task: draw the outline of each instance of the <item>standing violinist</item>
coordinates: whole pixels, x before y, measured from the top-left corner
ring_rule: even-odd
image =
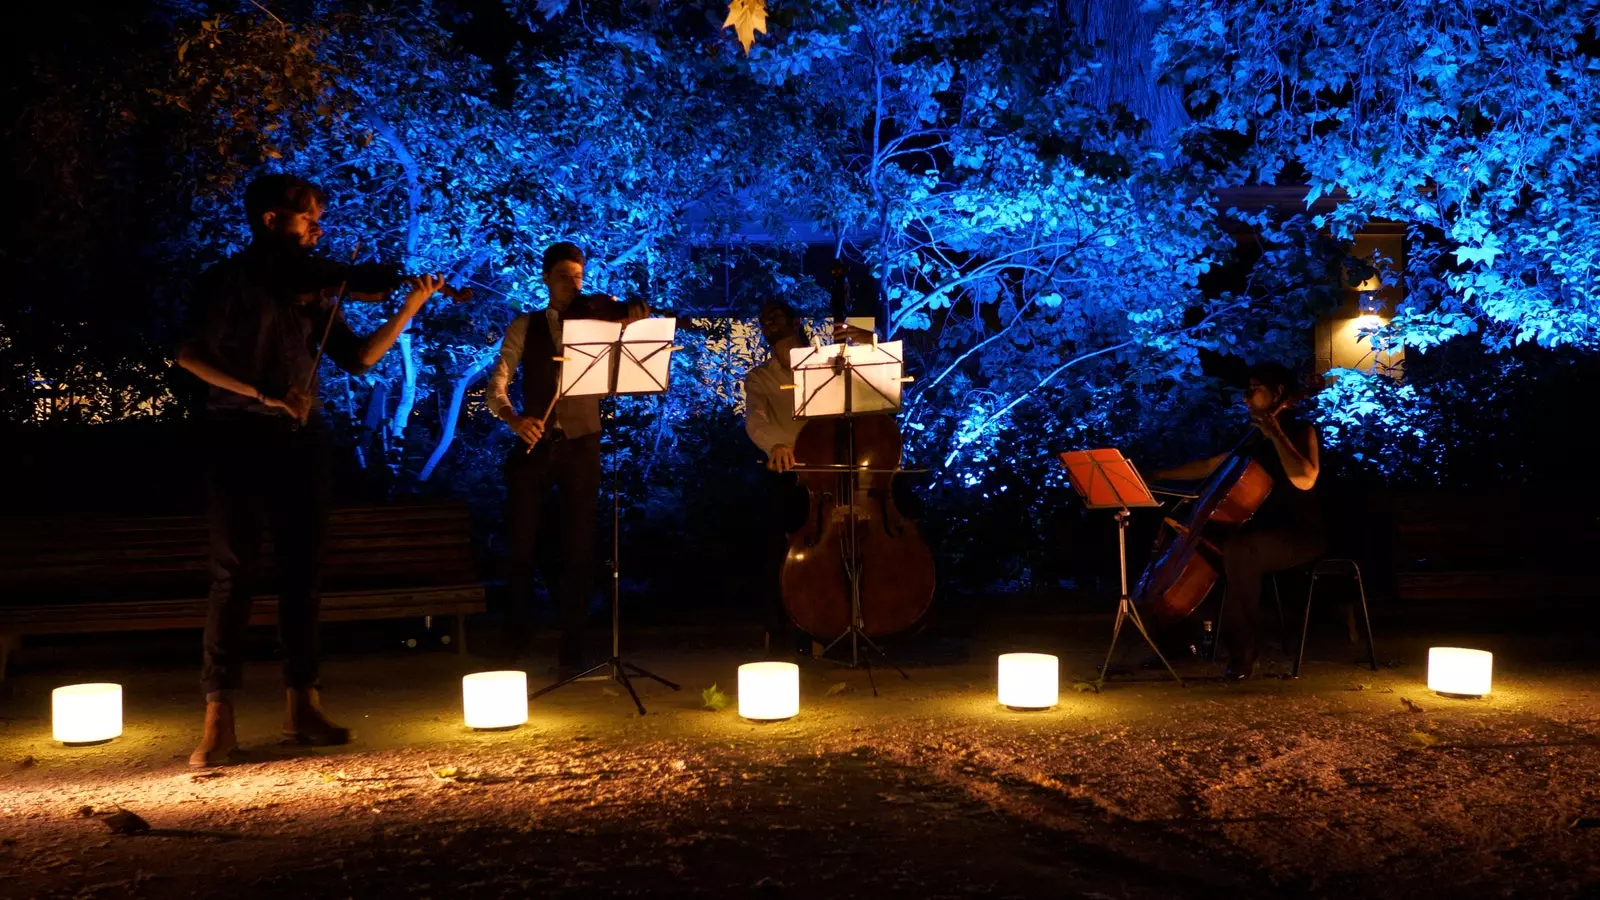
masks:
[[[557,657],[557,674],[563,678],[581,669],[584,633],[592,587],[593,552],[601,468],[599,396],[557,397],[560,364],[553,360],[562,344],[563,322],[580,319],[632,322],[650,315],[643,302],[623,303],[613,297],[582,293],[585,257],[577,245],[562,241],[546,248],[541,267],[550,300],[547,309],[517,316],[507,328],[487,389],[487,406],[518,436],[503,467],[507,486],[507,533],[511,593],[501,654],[514,661],[530,651],[533,588],[541,533],[555,537],[560,546],[559,578],[545,580],[562,613],[563,633]],[[521,371],[522,412],[511,402],[509,388],[513,376]]]
[[[1274,481],[1272,490],[1261,507],[1223,547],[1224,593],[1222,615],[1222,638],[1228,654],[1227,679],[1241,680],[1252,676],[1256,662],[1262,580],[1265,575],[1303,565],[1320,557],[1326,549],[1323,515],[1317,491],[1320,468],[1319,438],[1315,426],[1285,414],[1303,398],[1297,379],[1287,367],[1272,362],[1250,367],[1244,399],[1255,430],[1241,451],[1262,465]],[[1197,480],[1207,477],[1231,456],[1223,454],[1154,473],[1156,480]]]
[[[334,745],[350,741],[350,731],[329,721],[320,709],[317,639],[320,577],[331,488],[329,448],[319,412],[316,372],[319,347],[342,369],[358,375],[379,361],[425,302],[444,284],[441,277],[416,278],[398,313],[365,339],[354,333],[324,292],[329,263],[310,255],[322,235],[323,191],[303,179],[282,174],[259,177],[246,188],[244,201],[253,241],[244,251],[208,269],[198,283],[178,364],[207,384],[202,432],[206,441],[211,579],[201,678],[206,701],[203,739],[188,761],[193,767],[220,765],[237,746],[233,693],[242,686],[244,642],[256,588],[263,526],[272,527],[277,572],[279,632],[285,655],[286,708],[283,732],[305,744]]]

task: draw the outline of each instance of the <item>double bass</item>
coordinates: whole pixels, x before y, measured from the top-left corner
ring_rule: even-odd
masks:
[[[834,640],[850,632],[853,624],[870,638],[902,632],[916,624],[930,607],[934,591],[933,558],[914,521],[898,510],[892,493],[892,479],[901,466],[903,438],[893,413],[880,413],[808,419],[795,442],[796,476],[808,499],[807,519],[791,536],[781,575],[782,603],[795,625],[818,640]],[[842,265],[835,263],[832,303],[835,324],[844,324],[850,288]],[[854,598],[859,597],[860,622],[854,622]]]

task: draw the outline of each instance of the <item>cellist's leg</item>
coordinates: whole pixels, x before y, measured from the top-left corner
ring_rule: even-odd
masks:
[[[1225,596],[1223,614],[1223,641],[1228,651],[1230,672],[1247,675],[1256,658],[1256,639],[1260,617],[1260,596],[1263,577],[1269,573],[1281,571],[1310,561],[1322,552],[1320,539],[1286,530],[1266,529],[1257,530],[1246,527],[1224,546]]]
[[[1228,656],[1230,673],[1245,676],[1252,670],[1256,657],[1256,635],[1262,578],[1267,571],[1266,560],[1272,553],[1275,535],[1271,532],[1245,530],[1231,539],[1224,547],[1225,593],[1222,614],[1222,637]]]

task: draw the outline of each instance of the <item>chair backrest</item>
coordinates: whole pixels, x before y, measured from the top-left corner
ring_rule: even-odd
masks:
[[[207,589],[208,528],[204,516],[0,519],[0,606],[59,601],[181,599],[203,597]],[[413,587],[472,583],[478,580],[472,545],[470,516],[464,503],[347,508],[331,512],[322,584],[326,589]],[[273,593],[273,550],[270,530],[262,544],[261,593]]]

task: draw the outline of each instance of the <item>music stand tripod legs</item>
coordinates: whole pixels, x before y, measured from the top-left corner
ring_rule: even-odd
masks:
[[[620,653],[620,517],[617,451],[613,451],[612,469],[613,517],[612,584],[612,654],[608,659],[584,671],[538,690],[530,695],[530,699],[535,699],[569,684],[592,677],[609,668],[609,677],[619,682],[625,687],[641,715],[646,715],[646,711],[629,677],[629,670],[637,677],[649,678],[675,691],[681,690],[681,686],[622,659]]]
[[[1111,642],[1095,685],[1096,693],[1101,691],[1124,623],[1130,620],[1179,685],[1183,687],[1183,681],[1165,657],[1143,623],[1136,606],[1132,602],[1128,589],[1125,542],[1125,536],[1129,514],[1128,509],[1124,508],[1115,513],[1118,529],[1120,595]]]
[[[825,661],[854,668],[861,666],[866,669],[873,696],[878,696],[870,658],[860,653],[860,645],[864,643],[869,650],[877,653],[888,666],[900,674],[904,680],[909,680],[909,675],[891,661],[885,650],[866,634],[860,599],[860,560],[854,553],[846,553],[844,558],[856,561],[848,572],[851,607],[851,621],[846,630],[827,645],[822,651],[821,656]],[[850,638],[851,658],[849,662],[827,659],[826,654],[846,639]],[[847,532],[853,539],[855,530],[847,528]],[[852,483],[851,498],[856,494]],[[851,478],[853,483],[856,475],[852,473]]]

